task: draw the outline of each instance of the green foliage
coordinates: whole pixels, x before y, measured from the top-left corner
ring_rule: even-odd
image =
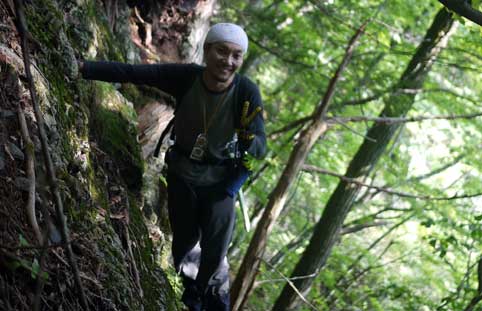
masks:
[[[467,271],[480,254],[482,231],[480,224],[480,198],[449,199],[454,196],[482,193],[481,183],[482,161],[479,142],[482,138],[482,121],[476,119],[432,120],[406,124],[397,130],[395,137],[368,179],[363,182],[418,196],[427,196],[448,199],[440,200],[402,197],[373,189],[363,189],[345,223],[347,227],[367,225],[377,222],[387,223],[342,236],[335,246],[326,266],[319,274],[307,298],[321,310],[437,310],[463,310],[474,295],[477,286],[473,271]],[[325,93],[329,80],[338,66],[349,38],[368,17],[374,16],[336,90],[328,116],[377,116],[385,105],[395,112],[414,101],[408,116],[462,115],[479,112],[482,89],[480,74],[482,47],[480,28],[469,23],[458,26],[447,47],[436,60],[422,88],[407,84],[408,93],[391,93],[441,5],[436,1],[260,1],[223,1],[220,20],[234,20],[244,25],[251,40],[249,49],[250,65],[244,70],[260,85],[267,114],[267,132],[273,131],[311,114]],[[271,234],[265,259],[275,254],[317,221],[338,180],[330,176],[304,173],[299,175],[288,196],[287,204]],[[335,123],[310,153],[306,163],[343,174],[373,122]],[[259,178],[248,190],[249,196],[263,201],[274,187],[298,137],[300,126],[269,140],[270,153],[265,161],[268,165]],[[283,286],[283,282],[261,283],[249,301],[248,309],[269,309]],[[284,276],[290,274],[309,238],[289,251],[276,267]],[[369,250],[370,244],[407,215],[414,215]],[[280,278],[278,273],[264,267],[258,280]],[[356,105],[348,103],[370,97],[375,99]],[[238,246],[243,253],[246,242]],[[241,258],[233,258],[235,267]],[[300,310],[310,310],[304,304]]]
[[[19,244],[21,247],[30,246],[30,245],[23,235],[20,234],[19,237]]]
[[[31,265],[31,275],[32,279],[36,279],[39,277],[45,280],[48,280],[48,273],[44,271],[40,271],[40,265],[37,259],[35,257]]]

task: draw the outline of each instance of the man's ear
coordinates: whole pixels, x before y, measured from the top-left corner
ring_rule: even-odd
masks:
[[[212,45],[212,43],[205,43],[203,46],[203,62],[206,63],[206,56],[208,52]]]
[[[203,46],[203,50],[204,54],[208,54],[207,53],[212,45],[212,43],[205,43]]]

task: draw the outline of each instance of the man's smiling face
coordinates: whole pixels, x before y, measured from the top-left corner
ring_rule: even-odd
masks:
[[[243,50],[239,45],[228,42],[217,42],[215,43],[207,44],[204,48],[206,67],[207,73],[209,77],[217,82],[226,83],[230,83],[235,73],[243,63]]]

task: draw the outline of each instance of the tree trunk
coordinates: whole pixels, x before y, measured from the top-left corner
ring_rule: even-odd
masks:
[[[149,0],[151,1],[131,0],[132,11],[131,26],[131,33],[133,42],[141,49],[141,58],[144,63],[161,62],[191,62],[202,63],[203,41],[209,27],[210,19],[214,12],[214,8],[216,4],[216,0],[192,0],[178,1],[174,0],[158,1]]]
[[[307,275],[319,272],[326,262],[334,243],[338,238],[344,221],[360,189],[358,185],[341,180],[328,202],[319,221],[316,226],[309,244],[295,268],[291,277]],[[444,9],[439,11],[412,59],[399,81],[397,89],[417,89],[421,88],[433,62],[441,50],[445,47],[451,32],[453,21],[452,15]],[[345,175],[347,177],[361,180],[367,176],[379,159],[397,130],[402,125],[376,123],[369,130],[366,136],[371,139],[365,139],[352,160]],[[397,117],[404,116],[412,107],[415,94],[408,94],[402,95],[398,94],[389,97],[380,116],[385,117]],[[285,285],[272,310],[294,310],[300,302],[297,295],[290,286]],[[302,294],[306,294],[309,290],[313,280],[311,277],[306,279],[298,279],[293,282]]]
[[[335,87],[343,71],[351,58],[356,43],[366,27],[365,22],[351,39],[347,47],[345,55],[332,79],[323,98],[315,111],[313,120],[307,128],[301,132],[300,137],[291,154],[288,163],[283,172],[275,188],[270,194],[268,204],[258,225],[234,282],[232,289],[232,305],[233,311],[241,310],[251,291],[267,242],[267,237],[284,205],[287,197],[288,191],[296,176],[300,170],[309,152],[314,144],[318,139],[327,129],[327,125],[323,119],[335,90]]]
[[[151,3],[149,1],[134,5],[132,9],[134,16],[131,20],[131,34],[133,42],[142,49],[141,58],[143,63],[162,62],[201,63],[203,55],[203,42],[209,27],[209,22],[212,15],[216,1],[212,0],[202,1],[197,0],[185,1],[178,5],[176,1],[171,0],[163,5]],[[151,156],[162,132],[173,114],[173,110],[161,100],[161,102],[153,101],[138,110],[139,122],[138,126],[144,158]]]
[[[482,301],[482,294],[479,294],[479,295],[475,297],[471,300],[469,304],[464,310],[465,311],[473,311],[476,306],[477,306],[480,301]]]
[[[141,49],[141,63],[147,63],[157,62],[202,63],[202,56],[204,38],[208,30],[216,0],[196,0],[182,1],[168,0],[163,2],[149,1],[138,1],[132,4],[131,31],[132,41]],[[158,159],[151,157],[162,133],[173,116],[174,109],[167,102],[165,98],[155,90],[145,88],[149,93],[154,94],[156,98],[149,101],[137,109],[138,119],[138,129],[143,158],[147,160],[148,167],[145,171],[144,178],[145,183],[143,212],[146,217],[154,222],[161,221],[160,226],[163,230],[167,229],[167,222],[162,220],[167,219],[167,194],[165,185],[159,182],[159,177],[163,166],[162,155]]]
[[[462,1],[456,0],[438,0],[445,6],[450,10],[464,17],[481,26],[482,26],[482,12],[471,6],[471,1],[463,0]]]
[[[474,309],[481,300],[482,302],[482,258],[481,256],[478,262],[477,269],[478,288],[476,296],[472,299],[464,310],[465,311],[473,311]]]

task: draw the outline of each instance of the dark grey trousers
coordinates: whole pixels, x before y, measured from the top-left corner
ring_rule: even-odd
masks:
[[[193,310],[199,310],[193,305],[197,303],[207,310],[229,310],[229,267],[226,257],[229,244],[231,240],[235,221],[234,200],[225,191],[223,185],[218,185],[202,187],[193,187],[171,172],[168,176],[168,206],[170,222],[173,233],[172,251],[176,270],[183,278],[185,289],[183,300]],[[214,307],[207,307],[208,303]]]

